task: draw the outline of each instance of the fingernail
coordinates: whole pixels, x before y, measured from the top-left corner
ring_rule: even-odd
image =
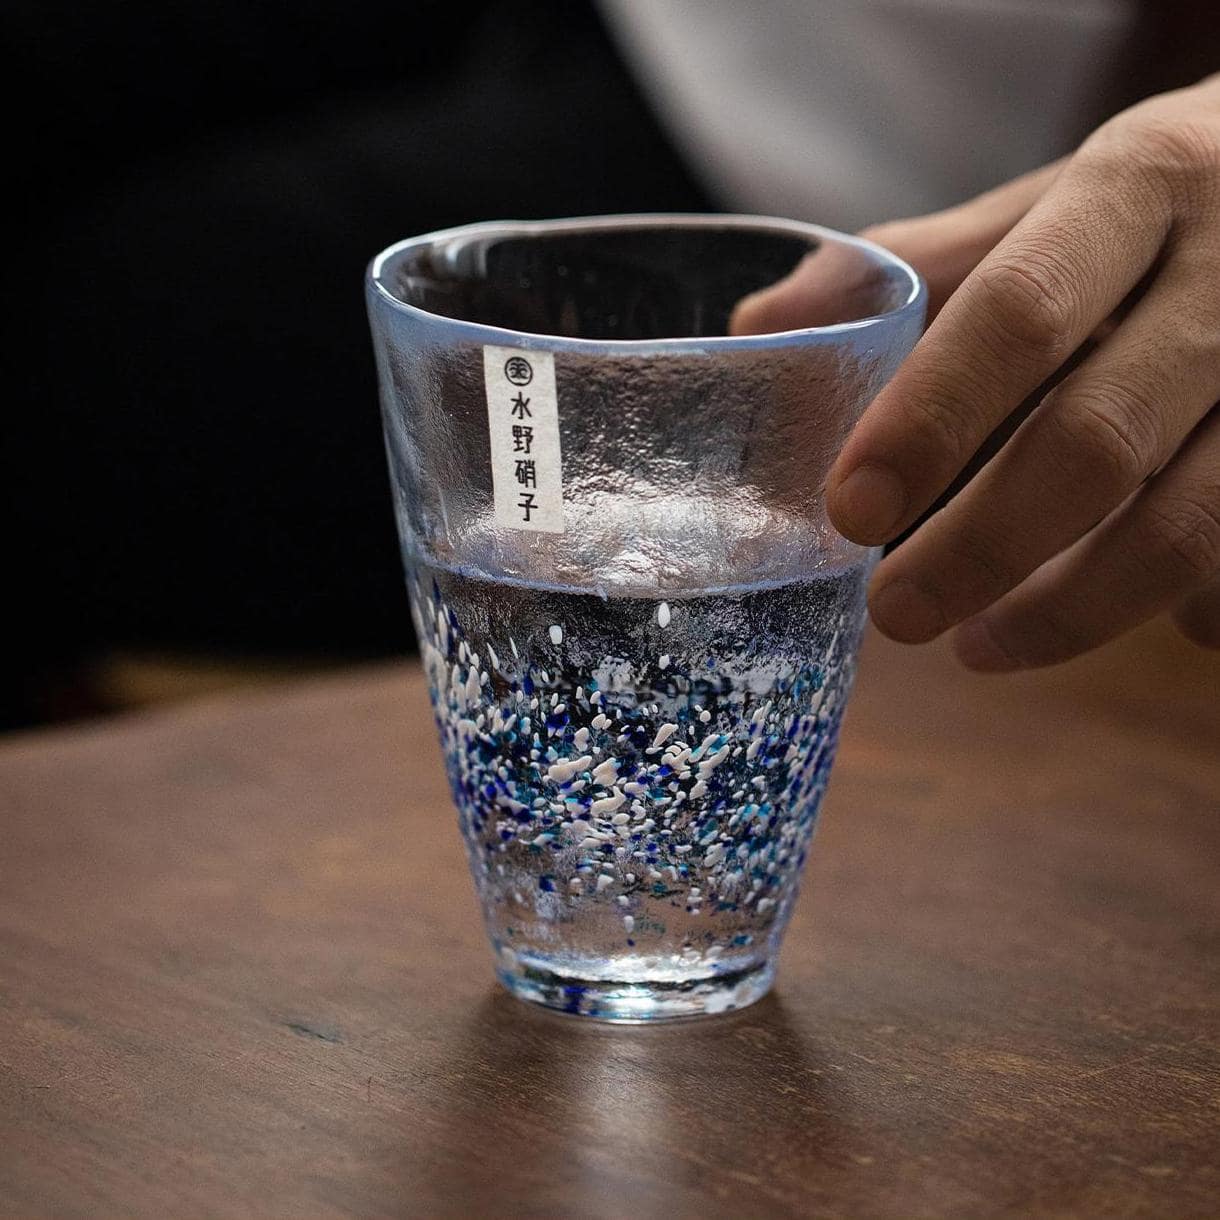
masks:
[[[874,545],[889,541],[898,528],[906,512],[907,494],[901,479],[888,468],[874,464],[863,464],[852,471],[830,495],[829,506],[835,526],[848,537],[863,544]]]
[[[1010,672],[1022,668],[1021,663],[999,645],[989,625],[981,619],[974,619],[963,624],[955,633],[954,648],[959,660],[968,668],[982,672]]]
[[[904,643],[924,643],[936,637],[945,629],[946,622],[938,601],[924,589],[908,578],[897,578],[873,591],[869,599],[869,609],[874,622],[889,637]]]

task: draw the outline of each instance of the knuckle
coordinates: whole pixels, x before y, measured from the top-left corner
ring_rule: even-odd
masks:
[[[1110,197],[1115,193],[1154,211],[1214,211],[1220,197],[1220,122],[1197,115],[1185,117],[1175,109],[1167,110],[1160,98],[1115,116],[1092,134],[1078,150],[1076,165],[1091,174],[1098,188]]]
[[[943,398],[912,394],[906,402],[907,422],[912,434],[920,439],[917,448],[925,460],[939,469],[943,467],[956,469],[962,465],[973,451],[974,445],[975,425],[970,413],[954,399],[947,396]]]
[[[1210,123],[1150,113],[1133,120],[1131,134],[1133,138],[1132,150],[1135,157],[1149,167],[1176,177],[1192,178],[1200,174],[1220,173],[1220,132]]]
[[[1052,450],[1073,478],[1086,478],[1091,485],[1101,484],[1112,497],[1133,490],[1156,466],[1162,449],[1158,412],[1133,386],[1098,383],[1091,386],[1060,394],[1049,404],[1048,421],[1056,431]]]
[[[1220,191],[1220,124],[1163,112],[1156,106],[1119,116],[1110,139],[1098,141],[1096,149],[1099,159],[1127,184],[1139,177],[1152,186],[1161,199],[1180,209],[1194,210],[1204,203],[1214,203]]]
[[[1011,256],[979,273],[977,289],[981,296],[981,315],[994,330],[996,339],[1007,348],[1015,347],[1022,355],[1042,362],[1062,359],[1070,353],[1074,296],[1064,275],[1046,258],[1023,259]]]
[[[1207,496],[1197,493],[1178,492],[1171,496],[1164,495],[1148,502],[1149,528],[1159,552],[1168,559],[1176,575],[1191,580],[1208,578],[1220,570],[1220,506]]]
[[[953,574],[953,588],[959,592],[962,601],[970,607],[979,607],[1011,590],[1028,572],[1013,552],[1010,538],[1002,535],[995,529],[976,521],[955,531],[948,545],[948,568]]]

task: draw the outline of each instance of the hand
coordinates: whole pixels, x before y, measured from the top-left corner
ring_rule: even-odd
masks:
[[[959,475],[992,432],[1093,336],[1098,343],[1050,392],[965,487],[877,566],[870,593],[870,613],[882,631],[901,642],[925,642],[954,626],[957,655],[973,669],[999,671],[1056,663],[1091,649],[1168,608],[1189,638],[1220,648],[1220,410],[1213,409],[1220,398],[1220,75],[1189,88],[1149,99],[1109,120],[1070,157],[944,213],[878,226],[864,234],[911,261],[928,280],[934,320],[910,357],[860,420],[827,480],[827,510],[839,531],[861,544],[887,543],[918,520]],[[742,334],[800,327],[807,312],[812,271],[803,263],[784,281],[739,303],[733,329]]]

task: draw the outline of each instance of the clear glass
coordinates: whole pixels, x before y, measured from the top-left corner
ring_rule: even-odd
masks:
[[[570,1012],[626,1022],[721,1012],[753,1002],[769,990],[831,765],[865,612],[864,588],[874,555],[840,537],[824,515],[823,480],[851,425],[915,342],[924,321],[924,288],[911,268],[871,243],[798,222],[733,216],[649,216],[475,225],[412,239],[390,248],[371,263],[367,288],[393,491],[414,618],[453,794],[500,981],[518,996]],[[729,337],[728,318],[735,301],[783,276],[804,256],[818,272],[815,328],[765,336]],[[557,438],[538,466],[553,512],[545,531],[528,523],[531,467],[522,479],[523,426],[546,433],[547,371],[553,361]],[[491,468],[522,480],[501,505]]]

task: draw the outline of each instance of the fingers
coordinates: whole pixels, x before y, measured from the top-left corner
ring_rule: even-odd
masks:
[[[963,204],[930,215],[873,226],[861,234],[911,263],[928,284],[929,317],[933,317],[960,282],[1045,191],[1063,167],[1060,161],[1016,179]],[[825,269],[825,251],[814,251],[780,282],[740,300],[731,317],[731,334],[761,334],[825,324],[828,310],[834,306],[834,279]]]
[[[959,658],[973,669],[996,672],[1053,664],[1092,649],[1167,608],[1197,594],[1213,605],[1211,588],[1220,572],[1220,411],[1213,411],[1192,435],[1174,461],[1083,540],[1043,566],[1006,598],[959,628],[954,641]]]
[[[928,290],[928,320],[932,320],[964,279],[1028,211],[1058,177],[1065,163],[1066,158],[1017,178],[960,205],[926,216],[884,223],[862,230],[861,236],[877,243],[911,264],[924,277]]]
[[[1220,578],[1189,595],[1173,610],[1173,618],[1175,623],[1186,638],[1202,647],[1220,649]]]
[[[1007,444],[956,497],[879,565],[869,603],[875,621],[885,633],[905,642],[922,642],[986,608],[1108,515],[1172,456],[1220,396],[1220,248],[1210,254],[1194,245],[1169,262],[1124,324],[1053,390]]]
[[[886,282],[889,272],[861,253],[857,247],[843,243],[825,243],[806,255],[790,275],[773,287],[739,301],[730,320],[730,333],[764,333],[833,324],[871,316],[877,312],[878,293]]]
[[[827,508],[838,530],[859,543],[876,544],[890,540],[917,519],[945,489],[994,428],[1087,338],[1099,322],[1113,311],[1154,262],[1169,232],[1170,211],[1156,208],[1147,195],[1124,187],[1122,176],[1079,157],[1066,167],[1043,197],[962,284],[911,355],[861,419],[830,474],[827,486]]]

